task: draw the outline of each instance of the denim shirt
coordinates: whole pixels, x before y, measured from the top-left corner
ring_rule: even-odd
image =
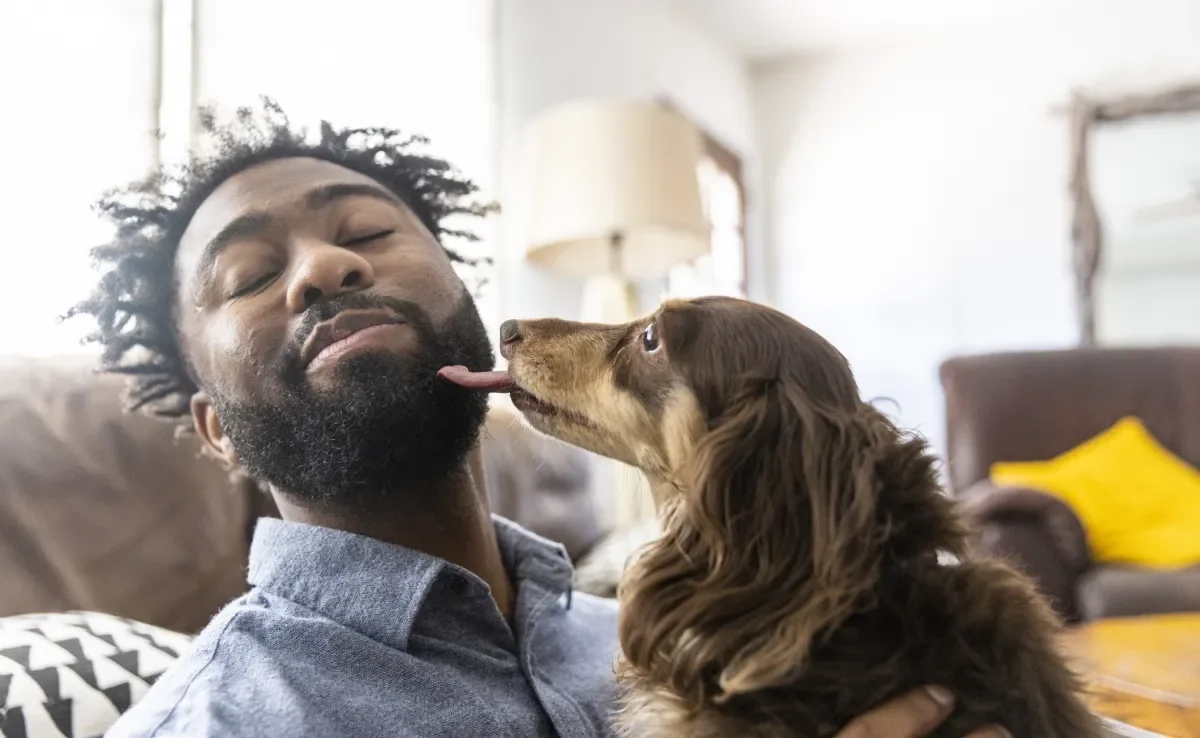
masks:
[[[609,722],[615,701],[616,603],[571,591],[572,569],[564,549],[497,517],[494,522],[505,564],[516,588],[515,616],[510,629],[481,578],[449,562],[408,549],[332,529],[268,519],[259,521],[250,555],[250,591],[226,607],[198,636],[192,651],[170,669],[108,733],[109,738],[189,736],[320,738],[352,737],[473,738],[557,736],[576,738],[613,735]]]

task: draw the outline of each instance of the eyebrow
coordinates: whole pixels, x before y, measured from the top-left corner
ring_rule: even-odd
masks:
[[[218,257],[230,245],[238,240],[254,236],[277,223],[277,219],[269,213],[258,211],[242,215],[229,222],[207,243],[198,262],[197,274],[201,276],[200,283],[206,283],[210,277]],[[311,210],[317,210],[340,200],[352,197],[368,197],[398,206],[405,206],[403,201],[393,193],[380,187],[363,183],[338,183],[319,186],[306,193],[304,200],[306,207]]]
[[[396,195],[390,191],[374,185],[362,183],[340,183],[320,186],[309,191],[305,197],[306,205],[311,209],[318,209],[341,199],[352,197],[365,197],[377,199],[393,205],[405,206],[404,202]]]

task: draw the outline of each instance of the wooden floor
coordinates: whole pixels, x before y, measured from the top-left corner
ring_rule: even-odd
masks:
[[[1067,650],[1087,679],[1091,704],[1098,713],[1173,738],[1200,738],[1200,613],[1098,621],[1071,631],[1066,637]]]

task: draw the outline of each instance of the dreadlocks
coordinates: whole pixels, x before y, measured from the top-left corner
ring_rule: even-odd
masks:
[[[199,205],[226,179],[259,163],[287,157],[307,157],[325,160],[369,176],[396,194],[441,243],[446,236],[476,241],[474,234],[446,227],[450,216],[482,216],[494,208],[469,199],[479,188],[455,172],[447,162],[416,153],[413,149],[428,140],[387,128],[336,128],[322,121],[318,139],[311,140],[306,129],[293,127],[278,104],[265,98],[260,111],[241,107],[231,122],[220,124],[210,108],[200,115],[201,130],[215,148],[211,155],[192,154],[186,164],[172,171],[162,168],[126,188],[106,193],[96,209],[117,227],[112,241],[92,249],[92,258],[103,271],[97,290],[65,316],[91,315],[99,328],[86,339],[102,345],[101,370],[129,376],[128,403],[131,410],[144,409],[159,417],[179,421],[188,415],[190,399],[199,389],[182,351],[176,326],[174,265],[179,241]],[[442,245],[453,262],[473,266],[487,260],[467,258]]]

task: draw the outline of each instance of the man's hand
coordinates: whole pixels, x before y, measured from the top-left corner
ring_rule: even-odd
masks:
[[[939,726],[950,715],[955,697],[947,690],[940,687],[929,687],[913,691],[880,706],[856,719],[838,734],[835,738],[920,738]],[[997,726],[980,729],[962,738],[1012,738],[1006,729]]]

